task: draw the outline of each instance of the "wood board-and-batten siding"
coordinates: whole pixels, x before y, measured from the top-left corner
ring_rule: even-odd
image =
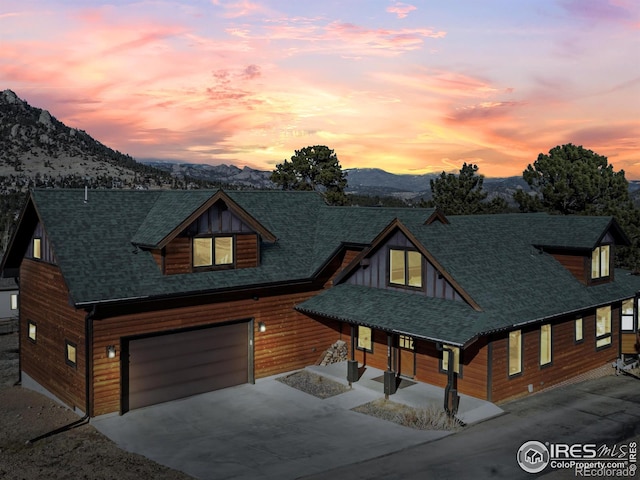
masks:
[[[386,243],[368,258],[369,262],[366,267],[361,266],[347,279],[347,283],[372,287],[399,291],[459,301],[464,301],[455,289],[437,270],[426,258],[422,257],[423,288],[409,288],[397,287],[389,284],[389,248],[414,249],[413,245],[402,232],[396,232]]]

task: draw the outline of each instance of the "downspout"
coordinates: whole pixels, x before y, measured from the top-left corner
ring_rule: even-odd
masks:
[[[91,373],[92,361],[93,318],[96,312],[96,306],[94,305],[91,311],[87,311],[85,318],[85,413],[83,417],[75,421],[51,431],[29,440],[25,444],[32,444],[43,439],[75,428],[89,422],[91,405],[90,396],[92,377]]]
[[[445,388],[444,403],[444,409],[449,417],[454,417],[458,410],[459,398],[457,390],[457,379],[454,368],[454,351],[440,343],[436,343],[437,350],[442,352],[446,351],[448,355],[447,370],[447,384]]]

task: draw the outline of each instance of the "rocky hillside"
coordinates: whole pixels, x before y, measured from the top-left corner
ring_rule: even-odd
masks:
[[[263,171],[250,168],[246,166],[241,169],[233,165],[219,165],[197,164],[164,161],[158,160],[140,160],[145,164],[170,173],[177,178],[181,178],[185,176],[204,181],[210,181],[237,186],[261,189],[271,189],[276,187],[269,179],[272,171]]]

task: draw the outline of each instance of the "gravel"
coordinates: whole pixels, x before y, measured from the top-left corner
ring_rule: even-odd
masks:
[[[77,415],[65,407],[36,392],[14,385],[18,378],[18,336],[14,333],[0,336],[0,457],[0,478],[4,480],[111,479],[156,479],[183,480],[193,478],[183,473],[167,468],[139,455],[126,452],[100,433],[89,423],[30,444],[27,441],[79,419]]]
[[[326,378],[322,376],[305,370],[301,370],[282,377],[277,378],[277,380],[289,386],[322,399],[328,398],[349,391],[348,387],[337,382]]]

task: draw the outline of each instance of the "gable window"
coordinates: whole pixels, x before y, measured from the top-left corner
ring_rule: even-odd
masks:
[[[448,372],[449,366],[449,362],[451,355],[453,358],[453,362],[452,366],[455,373],[460,373],[460,348],[448,345],[443,345],[443,349],[441,363],[442,370],[445,372]],[[453,350],[453,356],[450,351],[446,349]]]
[[[508,347],[508,372],[509,376],[517,375],[522,372],[522,339],[521,330],[518,330],[509,332]]]
[[[368,327],[363,326],[359,325],[358,329],[357,348],[371,353],[373,350],[372,333],[372,329]]]
[[[591,278],[595,279],[607,277],[609,276],[610,261],[610,245],[604,245],[597,247],[592,251],[591,272]]]
[[[598,308],[596,312],[596,348],[601,348],[610,346],[612,342],[611,327],[611,306]]]
[[[30,320],[28,322],[28,338],[31,342],[36,343],[37,337],[37,327],[36,323]]]
[[[574,334],[574,339],[575,343],[579,343],[583,342],[584,338],[583,322],[583,318],[581,317],[575,319]]]
[[[232,236],[222,236],[218,237],[193,237],[193,266],[198,267],[217,266],[232,265],[234,262],[234,240]]]
[[[34,238],[33,241],[33,258],[36,259],[41,259],[42,252],[41,251],[41,238]]]
[[[631,298],[622,302],[621,315],[621,330],[625,332],[635,332],[636,330],[634,316],[634,300],[635,299]]]
[[[543,366],[551,363],[552,359],[552,329],[551,324],[546,324],[541,326],[540,333],[540,365]]]
[[[390,249],[389,262],[389,283],[393,285],[405,286],[418,288],[422,287],[422,256],[419,252],[410,250]]]
[[[18,294],[11,294],[10,301],[10,306],[11,310],[17,310],[18,308]]]
[[[65,360],[67,364],[73,367],[77,367],[77,345],[65,339]]]

